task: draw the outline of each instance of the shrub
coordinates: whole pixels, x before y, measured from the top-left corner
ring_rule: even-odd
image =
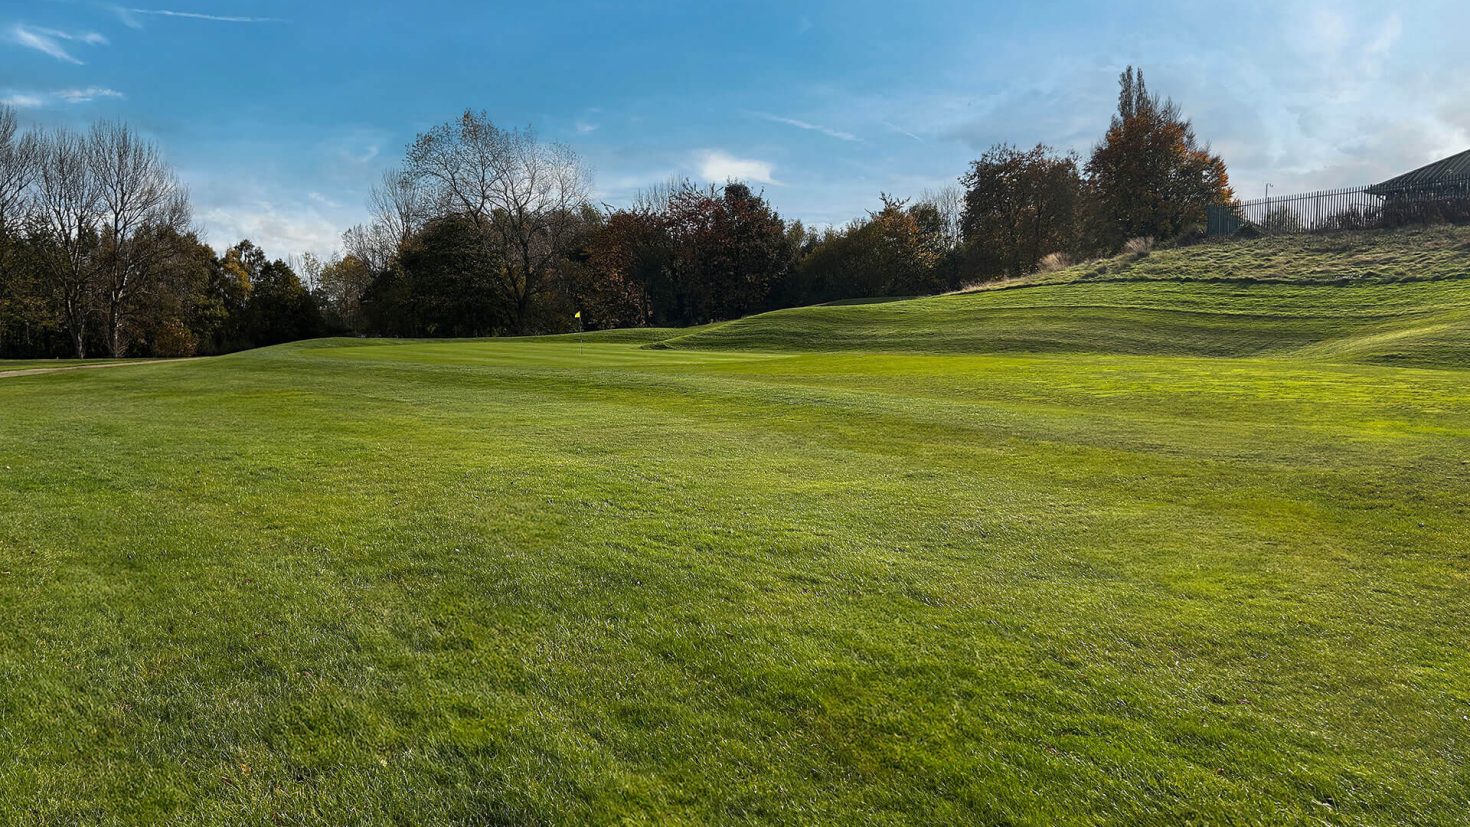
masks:
[[[1053,272],[1071,266],[1073,263],[1070,257],[1066,254],[1062,252],[1054,252],[1043,257],[1038,264],[1038,271],[1044,273]]]
[[[1139,237],[1128,240],[1124,246],[1124,252],[1130,255],[1140,258],[1147,256],[1153,249],[1155,242],[1154,237],[1150,236],[1148,237]]]
[[[183,322],[177,319],[169,319],[154,332],[152,352],[158,357],[187,357],[195,355],[198,349],[199,341],[195,333]]]

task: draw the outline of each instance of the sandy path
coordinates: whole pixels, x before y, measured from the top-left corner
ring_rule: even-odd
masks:
[[[124,367],[142,365],[152,365],[186,361],[191,361],[185,358],[157,359],[130,361],[122,361],[102,364],[33,368],[16,370],[0,371],[0,379],[63,372]]]

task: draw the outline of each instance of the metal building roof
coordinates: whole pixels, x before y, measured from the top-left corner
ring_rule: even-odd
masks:
[[[1428,186],[1452,180],[1461,180],[1470,178],[1470,150],[1463,152],[1441,160],[1367,188],[1368,193],[1380,195],[1409,188]]]

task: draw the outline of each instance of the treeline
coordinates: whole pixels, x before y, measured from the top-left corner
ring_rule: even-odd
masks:
[[[1026,151],[1003,144],[992,148],[973,164],[962,179],[964,199],[961,233],[965,251],[964,276],[971,281],[1020,276],[1069,261],[1116,254],[1131,242],[1186,242],[1204,237],[1208,206],[1229,203],[1234,199],[1224,161],[1201,144],[1176,103],[1148,92],[1143,73],[1130,67],[1121,75],[1118,110],[1087,160],[1040,145]]]
[[[291,268],[244,241],[220,257],[192,230],[187,192],[156,149],[125,125],[103,122],[82,133],[63,129],[49,132],[22,132],[14,111],[0,106],[0,358],[170,356],[218,353],[321,335],[326,330],[314,299]]]
[[[477,336],[567,331],[578,311],[586,328],[698,324],[783,307],[847,299],[933,293],[980,281],[1022,275],[1073,260],[1115,253],[1132,239],[1181,240],[1203,235],[1207,206],[1232,200],[1225,163],[1201,144],[1177,105],[1148,91],[1142,73],[1130,67],[1120,78],[1119,108],[1088,160],[1040,145],[1028,150],[998,145],[974,162],[956,187],[908,201],[881,194],[881,208],[840,228],[816,231],[783,219],[759,192],[738,181],[705,188],[680,180],[643,194],[627,209],[596,208],[588,202],[586,173],[570,149],[538,142],[530,132],[498,129],[484,114],[471,112],[420,136],[372,196],[376,220],[345,235],[346,256],[325,264],[316,282],[329,324],[372,336]]]
[[[588,172],[570,148],[540,141],[527,130],[505,130],[474,111],[420,135],[372,194],[373,221],[343,235],[344,254],[323,263],[307,255],[299,273],[245,241],[217,257],[190,228],[187,194],[155,150],[122,125],[100,123],[89,133],[19,134],[13,113],[0,110],[0,355],[173,355],[222,352],[327,334],[417,337],[478,337],[650,325],[685,326],[778,308],[845,299],[926,294],[1116,252],[1133,239],[1184,240],[1202,233],[1207,206],[1232,200],[1224,162],[1201,144],[1177,105],[1148,91],[1141,73],[1130,68],[1121,77],[1118,110],[1088,159],[1039,145],[1029,151],[1001,144],[981,155],[955,186],[911,200],[881,195],[881,208],[844,226],[817,231],[781,217],[761,193],[740,182],[704,187],[680,180],[644,193],[625,209],[593,205]]]
[[[883,208],[842,228],[817,232],[780,216],[762,194],[739,182],[705,186],[678,180],[642,193],[633,205],[619,209],[593,207],[586,196],[586,174],[570,149],[539,143],[529,132],[500,130],[481,113],[467,112],[458,120],[423,134],[408,151],[402,168],[387,174],[371,199],[376,221],[345,234],[346,255],[323,265],[315,281],[328,323],[368,335],[419,337],[465,337],[637,326],[688,326],[772,309],[850,298],[924,294],[954,287],[964,279],[963,198],[957,190],[927,196],[913,203],[882,195]]]

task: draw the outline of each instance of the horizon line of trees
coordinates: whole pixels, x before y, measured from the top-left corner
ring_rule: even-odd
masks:
[[[594,207],[587,197],[587,175],[571,149],[538,141],[530,131],[500,129],[483,113],[471,112],[420,135],[371,196],[374,220],[344,235],[345,255],[323,264],[316,282],[329,323],[364,335],[479,336],[569,331],[576,311],[589,329],[649,325],[688,326],[784,307],[838,300],[934,293],[979,281],[1024,275],[1052,262],[1114,254],[1134,238],[1179,239],[1203,234],[1207,207],[1233,199],[1224,161],[1201,144],[1176,103],[1149,92],[1142,72],[1130,67],[1121,75],[1118,109],[1088,160],[1041,145],[1028,150],[998,144],[973,163],[958,185],[911,201],[880,193],[881,207],[841,227],[817,231],[781,217],[761,193],[738,181],[702,187],[680,179],[641,193],[628,208]]]
[[[188,192],[156,147],[123,123],[101,120],[86,130],[22,131],[13,109],[0,106],[0,358],[175,356],[218,353],[322,335],[326,330],[316,302],[291,268],[245,241],[217,256],[192,226]]]
[[[881,207],[841,227],[817,231],[781,217],[761,193],[740,182],[702,186],[680,179],[644,192],[625,208],[593,205],[589,173],[571,148],[539,140],[529,129],[503,129],[473,110],[421,134],[370,195],[372,221],[344,233],[342,253],[324,261],[306,255],[300,273],[245,241],[216,257],[190,226],[187,194],[154,148],[121,124],[99,123],[88,133],[18,134],[13,111],[0,109],[0,355],[179,355],[220,352],[327,334],[418,337],[468,337],[568,332],[578,311],[586,329],[655,325],[686,326],[808,303],[941,292],[974,282],[1025,275],[1049,264],[1118,253],[1132,239],[1186,240],[1203,233],[1207,206],[1233,200],[1224,161],[1201,144],[1176,103],[1148,92],[1142,72],[1130,66],[1120,77],[1119,105],[1087,160],[1040,144],[1030,149],[997,144],[972,163],[956,185],[909,200],[881,194]]]

